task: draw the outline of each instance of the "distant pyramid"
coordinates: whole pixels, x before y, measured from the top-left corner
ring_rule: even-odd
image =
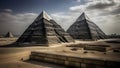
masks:
[[[61,28],[61,26],[56,23],[45,11],[42,11],[42,12],[35,20],[25,31],[21,36],[16,42],[16,43],[21,44],[27,44],[25,43],[30,44],[34,44],[38,45],[37,44],[39,45],[44,44],[42,45],[46,44],[44,45],[51,44],[63,43],[68,42],[73,42],[72,36],[71,38],[70,35],[64,31],[65,30]]]
[[[106,37],[105,33],[94,23],[89,19],[87,15],[83,12],[78,18],[75,22],[75,23],[71,25],[69,29],[66,31],[75,39],[89,39],[93,40],[100,39],[105,39]]]
[[[12,33],[10,32],[9,32],[4,36],[10,38],[14,37]]]

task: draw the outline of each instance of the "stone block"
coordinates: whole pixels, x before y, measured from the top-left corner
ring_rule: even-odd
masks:
[[[105,65],[105,61],[92,59],[84,59],[83,62],[86,63],[90,64],[93,63],[91,64],[101,65]]]
[[[68,57],[68,61],[71,61],[80,62],[84,61],[80,58],[74,57]]]

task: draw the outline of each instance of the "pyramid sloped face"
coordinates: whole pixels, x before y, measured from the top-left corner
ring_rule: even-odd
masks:
[[[88,18],[89,17],[84,14],[86,13],[82,13],[78,18],[75,23],[71,25],[69,29],[66,31],[75,39],[90,39],[94,40],[98,39],[102,39],[106,38],[106,36],[104,32],[94,23]]]
[[[68,33],[67,33],[53,20],[52,19],[44,10],[35,20],[26,30],[17,41],[17,43],[22,43],[37,44],[54,44],[66,42],[73,42],[73,40]]]

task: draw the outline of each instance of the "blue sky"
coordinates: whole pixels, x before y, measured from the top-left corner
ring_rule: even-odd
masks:
[[[79,3],[77,2],[75,1],[77,0],[0,0],[0,9],[10,9],[15,10],[13,11],[19,13],[23,12],[21,13],[30,12],[40,13],[40,11],[45,10],[49,12],[53,12],[67,10],[69,6],[80,4],[80,1]]]
[[[120,34],[120,30],[119,32],[120,26],[119,28],[120,24],[120,1],[118,0],[0,0],[0,34],[4,34],[8,32],[9,31],[15,34],[19,34],[19,35],[23,33],[24,31],[34,20],[41,12],[43,10],[44,10],[59,24],[66,30],[68,29],[70,25],[74,23],[78,16],[84,11],[92,21],[100,27],[106,34],[110,34],[115,33]]]

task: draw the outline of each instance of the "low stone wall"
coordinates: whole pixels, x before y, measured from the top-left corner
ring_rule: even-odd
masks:
[[[106,52],[112,48],[108,45],[98,45],[88,44],[90,45],[86,44],[70,44],[72,45],[68,45],[65,47],[70,47],[83,48],[85,50],[91,50],[95,51]]]
[[[111,47],[106,47],[94,46],[88,46],[83,48],[85,49],[83,50],[91,50],[96,51],[105,52],[109,50],[110,48]]]
[[[32,52],[30,56],[30,59],[35,60],[48,62],[58,64],[67,66],[71,67],[82,68],[112,68],[110,67],[115,68],[117,67],[120,66],[119,63],[120,65],[120,62],[116,61],[103,60],[99,59],[98,61],[98,59],[84,58],[77,57],[64,55],[57,54],[53,54],[40,52]]]

